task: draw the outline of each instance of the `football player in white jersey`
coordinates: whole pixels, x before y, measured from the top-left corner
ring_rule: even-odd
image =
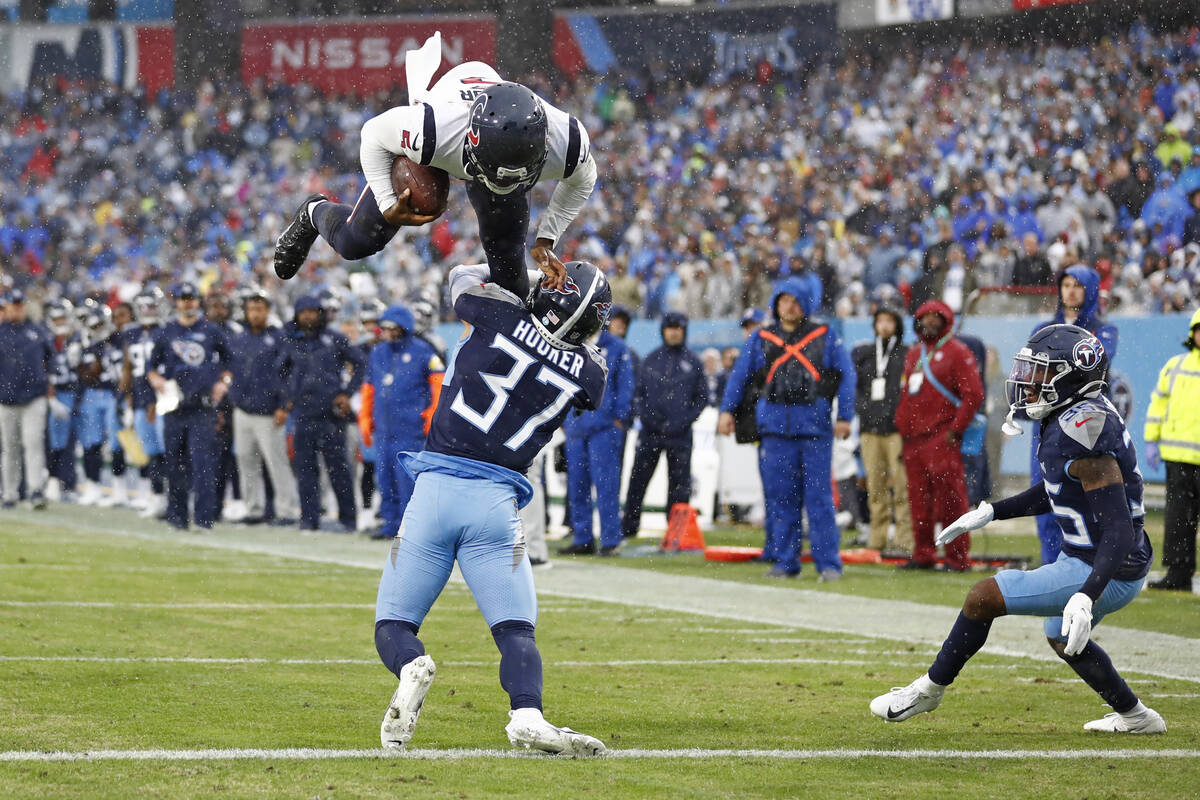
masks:
[[[286,280],[297,274],[317,236],[324,238],[344,259],[357,260],[379,252],[403,226],[421,226],[436,219],[410,208],[408,189],[398,196],[392,186],[391,169],[395,158],[402,155],[419,164],[436,168],[467,182],[467,193],[478,218],[481,238],[494,281],[519,297],[528,298],[530,286],[525,267],[525,247],[530,218],[529,188],[543,180],[559,181],[537,229],[536,242],[528,253],[547,276],[546,286],[561,289],[566,273],[552,250],[588,200],[597,176],[587,133],[578,120],[542,99],[523,85],[504,81],[492,67],[480,62],[466,62],[451,69],[430,88],[426,88],[441,59],[440,34],[435,34],[418,50],[405,54],[411,105],[393,108],[366,122],[361,135],[360,162],[368,184],[354,206],[333,203],[320,193],[308,196],[277,240],[274,264],[277,275]]]

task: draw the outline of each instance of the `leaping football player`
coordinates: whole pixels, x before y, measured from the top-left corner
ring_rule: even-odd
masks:
[[[421,226],[436,219],[410,208],[408,189],[398,196],[392,184],[391,169],[396,156],[405,156],[417,164],[434,167],[467,182],[467,195],[477,215],[481,239],[494,282],[525,300],[530,294],[524,254],[530,219],[529,189],[538,181],[559,180],[539,225],[530,256],[547,277],[546,285],[561,289],[565,274],[553,248],[588,200],[597,176],[587,133],[577,119],[550,104],[523,85],[504,81],[490,65],[468,61],[449,70],[432,88],[426,88],[441,62],[441,34],[435,34],[418,50],[405,54],[410,105],[393,108],[363,124],[359,159],[368,185],[353,206],[332,202],[318,193],[306,198],[276,242],[274,269],[281,279],[290,279],[299,271],[319,234],[345,259],[358,260],[378,252],[405,226]]]
[[[1017,354],[1006,387],[1011,409],[1005,432],[1015,433],[1012,415],[1023,412],[1040,427],[1041,438],[1037,453],[1044,478],[1025,492],[967,512],[936,536],[940,546],[991,521],[1053,513],[1063,533],[1063,549],[1056,561],[1031,571],[1005,570],[976,584],[969,592],[956,622],[927,674],[872,700],[870,710],[885,721],[898,722],[935,709],[967,661],[984,646],[993,620],[1009,613],[1045,617],[1045,634],[1052,649],[1114,710],[1103,718],[1085,723],[1084,730],[1115,733],[1165,733],[1166,725],[1160,714],[1144,705],[1120,675],[1104,650],[1090,638],[1093,625],[1131,602],[1142,589],[1152,560],[1152,549],[1144,529],[1143,484],[1132,440],[1119,413],[1103,395],[1110,361],[1099,338],[1078,326],[1059,324],[1038,330]]]
[[[589,756],[602,754],[606,747],[596,738],[552,725],[542,716],[542,661],[534,639],[538,605],[519,511],[534,494],[524,473],[572,408],[591,409],[600,404],[608,371],[602,354],[588,341],[605,325],[611,306],[611,292],[603,273],[587,262],[567,262],[564,289],[535,286],[531,304],[493,282],[487,265],[455,267],[449,275],[451,300],[458,318],[472,327],[452,360],[423,451],[401,453],[401,464],[416,478],[413,493],[384,566],[377,601],[375,640],[380,659],[400,680],[380,727],[383,747],[400,748],[409,742],[437,667],[416,634],[447,580],[456,560],[501,653],[499,682],[510,697],[510,719],[505,730],[512,744],[525,749]]]

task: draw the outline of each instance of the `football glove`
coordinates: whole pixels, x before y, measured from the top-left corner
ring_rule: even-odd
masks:
[[[942,546],[951,542],[963,533],[981,528],[993,520],[994,514],[992,506],[985,501],[981,501],[978,507],[965,513],[948,526],[944,527],[936,536],[935,541],[938,546]]]
[[[1067,641],[1064,651],[1067,656],[1077,656],[1086,646],[1090,638],[1092,623],[1092,600],[1088,595],[1077,592],[1071,596],[1063,610],[1061,635],[1067,637]]]
[[[1145,445],[1146,460],[1149,467],[1156,469],[1162,464],[1158,442],[1154,441],[1148,441]]]

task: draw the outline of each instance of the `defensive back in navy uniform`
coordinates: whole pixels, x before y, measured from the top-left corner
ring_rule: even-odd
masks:
[[[426,444],[426,451],[485,461],[523,474],[572,408],[591,409],[601,402],[608,371],[601,353],[589,343],[572,349],[554,347],[537,329],[533,315],[515,295],[488,281],[487,266],[460,266],[451,273],[451,298],[459,319],[473,326],[455,354]]]
[[[1082,484],[1067,473],[1070,463],[1079,459],[1104,454],[1113,456],[1119,466],[1130,511],[1138,536],[1134,546],[1113,575],[1114,580],[1136,580],[1147,575],[1152,555],[1150,544],[1142,529],[1145,513],[1143,502],[1143,482],[1132,439],[1120,414],[1105,396],[1080,401],[1045,422],[1038,450],[1045,488],[1054,514],[1063,533],[1063,551],[1090,564],[1093,560],[1096,547],[1103,533],[1098,527],[1084,495]]]

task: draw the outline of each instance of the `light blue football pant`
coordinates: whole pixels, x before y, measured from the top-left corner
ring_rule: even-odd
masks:
[[[1008,615],[1046,616],[1044,627],[1047,638],[1065,641],[1061,633],[1063,609],[1072,595],[1077,593],[1091,573],[1092,567],[1085,562],[1063,552],[1055,562],[1030,571],[1016,570],[1002,570],[996,574],[995,579],[1005,600]],[[1145,578],[1129,581],[1110,581],[1101,596],[1093,605],[1093,625],[1098,625],[1105,616],[1122,608],[1134,599],[1144,586]]]
[[[71,410],[71,414],[64,418],[57,417],[49,413],[47,425],[48,429],[49,446],[51,451],[60,451],[66,449],[70,441],[71,428],[75,419],[75,392],[66,392],[60,391],[56,393],[57,399]]]
[[[142,443],[146,455],[151,457],[164,454],[163,435],[163,416],[157,414],[153,423],[148,421],[146,409],[134,409],[134,427],[137,434]]]
[[[116,398],[112,392],[104,389],[84,389],[77,412],[79,441],[83,448],[87,449],[103,444],[107,439],[112,449],[119,449],[119,443],[116,438],[118,428]]]
[[[489,627],[505,621],[522,621],[536,626],[537,600],[514,488],[482,478],[466,478],[425,471],[416,478],[413,494],[385,564],[377,596],[376,620],[401,620],[419,626],[449,579],[455,559]]]

